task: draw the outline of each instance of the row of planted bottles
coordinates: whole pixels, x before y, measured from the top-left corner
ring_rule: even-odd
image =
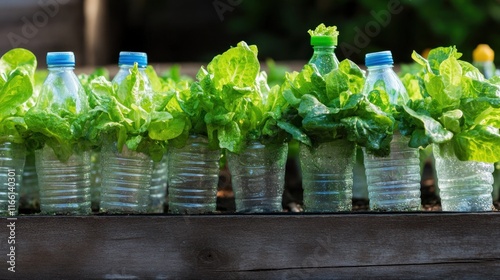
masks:
[[[305,210],[313,212],[350,211],[352,197],[368,199],[372,211],[416,211],[421,209],[421,163],[419,149],[409,147],[410,138],[402,135],[396,128],[390,146],[390,154],[385,157],[373,155],[344,139],[319,144],[312,148],[302,145],[300,157],[303,181]],[[457,160],[451,144],[434,144],[435,172],[438,179],[436,183],[440,191],[441,206],[444,211],[491,211],[495,195],[492,191],[493,177],[493,165],[485,162]],[[400,106],[408,103],[409,97],[405,87],[393,69],[393,60],[390,50],[366,54],[365,64],[367,68],[367,76],[362,93],[367,96],[373,94],[379,96],[385,93],[391,104]],[[333,53],[335,40],[326,40],[312,35],[311,42],[315,51],[310,63],[315,64],[320,74],[325,75],[338,67],[338,62]],[[487,79],[492,77],[495,71],[491,49],[484,45],[479,45],[475,51],[474,64],[484,74]],[[486,50],[488,54],[482,54]],[[355,192],[353,197],[353,186]]]
[[[215,212],[221,153],[220,149],[209,148],[206,136],[198,135],[190,135],[186,145],[179,148],[173,147],[157,161],[144,153],[128,149],[126,145],[119,147],[118,141],[113,134],[103,135],[99,147],[90,148],[76,144],[70,146],[70,157],[61,158],[56,147],[50,146],[46,143],[41,149],[36,149],[34,155],[26,156],[25,145],[8,143],[4,144],[5,151],[2,155],[12,162],[4,161],[9,168],[2,173],[8,176],[16,174],[16,188],[23,190],[24,207],[36,212],[38,207],[42,214],[69,214],[86,215],[96,211],[104,213],[163,213],[168,183],[169,212],[180,214],[208,213]],[[281,210],[281,200],[284,184],[284,171],[287,152],[287,146],[283,145],[269,151],[268,147],[256,142],[248,147],[246,152],[240,155],[228,153],[228,160],[234,175],[233,184],[235,191],[240,199],[237,207],[238,212],[275,212]],[[73,70],[76,61],[72,52],[47,53],[47,62],[49,73],[43,84],[36,110],[49,110],[64,116],[67,104],[76,118],[88,108],[84,90]],[[144,70],[147,64],[146,53],[128,52],[121,52],[119,58],[119,70],[112,82],[119,88],[128,77],[132,68],[136,63],[141,74],[142,91],[134,92],[134,103],[138,106],[146,107],[152,105],[152,89]],[[275,163],[276,155],[274,149],[278,152],[280,161]],[[26,158],[28,167],[22,174]],[[124,94],[121,98],[131,98]],[[273,174],[281,174],[276,179]],[[23,177],[26,184],[20,183]],[[255,170],[261,170],[255,175]]]
[[[173,90],[149,74],[146,53],[120,52],[118,74],[110,81],[99,76],[84,83],[74,74],[75,58],[72,52],[47,53],[47,63],[49,72],[32,107],[26,113],[25,120],[32,133],[29,145],[34,151],[41,214],[90,214],[92,210],[104,213],[162,213],[167,198],[170,213],[190,214],[215,212],[221,153],[225,153],[235,196],[236,212],[281,212],[288,144],[291,137],[301,142],[298,154],[302,179],[304,208],[308,212],[351,211],[356,169],[365,175],[370,209],[376,211],[420,211],[420,174],[419,145],[430,145],[433,149],[443,211],[488,211],[492,209],[491,187],[493,170],[487,155],[481,155],[486,161],[463,159],[468,155],[455,156],[459,144],[451,145],[452,132],[460,131],[462,113],[457,109],[440,118],[450,128],[442,129],[440,123],[432,122],[430,114],[422,116],[411,108],[421,109],[425,104],[413,108],[407,87],[393,70],[393,59],[390,51],[367,53],[365,59],[366,73],[349,60],[338,61],[334,53],[338,33],[334,28],[319,27],[310,33],[314,53],[301,72],[289,73],[282,85],[270,88],[265,81],[266,75],[258,70],[257,48],[241,42],[200,69],[196,82],[180,84]],[[22,186],[21,176],[25,162],[21,160],[18,167],[8,163],[4,180],[14,186]],[[421,72],[432,77],[412,77],[419,84],[440,79],[438,68],[415,55],[416,60],[432,71]],[[25,157],[26,150],[14,153],[17,142],[5,142],[5,158]],[[441,56],[448,55],[453,62],[453,49],[435,51]],[[474,67],[456,62],[452,67],[466,67],[467,72]],[[447,77],[443,87],[455,82]],[[433,126],[432,136],[424,130]],[[457,174],[471,174],[457,179]]]

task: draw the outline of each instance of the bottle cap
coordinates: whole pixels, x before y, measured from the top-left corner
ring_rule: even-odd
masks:
[[[313,35],[315,36],[311,36],[310,43],[313,46],[336,46],[337,44],[337,37],[332,36],[320,35]]]
[[[479,44],[473,51],[473,60],[482,62],[493,61],[494,59],[494,52],[490,47],[488,44]]]
[[[137,62],[139,67],[146,67],[148,62],[147,61],[147,54],[143,52],[139,52],[121,51],[119,55],[119,59],[118,64],[121,65],[133,65]]]
[[[377,52],[367,53],[365,56],[365,65],[368,66],[374,66],[385,65],[389,64],[392,65],[393,64],[393,60],[391,51],[379,51],[381,52]]]
[[[75,57],[73,52],[48,52],[46,58],[46,62],[48,66],[55,66],[70,67],[74,67],[75,65]]]

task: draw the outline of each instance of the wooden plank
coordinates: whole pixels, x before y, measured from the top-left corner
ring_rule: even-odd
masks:
[[[316,215],[303,214],[174,216],[170,215],[70,217],[66,216],[21,216],[15,221],[16,255],[16,273],[10,273],[4,263],[0,278],[25,279],[66,279],[78,277],[97,279],[329,279],[367,276],[391,279],[458,277],[488,278],[500,272],[500,233],[497,229],[500,222],[500,214],[496,212],[486,213],[444,213],[423,212],[419,213],[375,213]],[[5,257],[9,249],[7,242],[9,233],[2,225],[0,252]]]

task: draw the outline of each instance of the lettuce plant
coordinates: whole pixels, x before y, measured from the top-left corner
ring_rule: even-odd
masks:
[[[152,99],[140,94],[146,89],[146,82],[136,63],[127,77],[120,85],[114,84],[101,75],[90,82],[90,86],[94,107],[91,111],[92,117],[88,124],[89,131],[88,138],[96,144],[104,137],[110,137],[117,142],[118,151],[122,151],[124,145],[131,150],[144,153],[152,157],[154,161],[159,161],[165,153],[167,148],[167,141],[175,138],[182,134],[186,126],[186,120],[182,114],[167,111],[167,106],[174,93],[158,91],[162,88],[152,68],[148,69],[148,77],[152,79],[153,93]]]
[[[500,80],[496,77],[489,80],[485,79],[478,69],[467,62],[459,59],[461,55],[454,46],[436,48],[430,51],[427,60],[413,51],[412,58],[423,67],[421,71],[415,74],[406,74],[402,79],[409,93],[411,100],[405,105],[400,107],[398,116],[400,132],[410,137],[409,147],[425,147],[430,144],[451,143],[458,159],[464,161],[469,160],[487,162],[496,162],[500,160]]]
[[[281,109],[280,104],[284,104],[283,100],[279,101],[279,86],[270,88],[267,82],[267,76],[265,72],[260,70],[260,64],[257,56],[258,52],[256,45],[248,45],[243,40],[234,47],[219,55],[215,56],[206,68],[201,67],[196,77],[196,81],[191,85],[189,94],[197,97],[188,102],[183,102],[182,106],[192,119],[197,119],[193,122],[193,129],[203,133],[205,128],[202,123],[206,124],[206,132],[211,146],[223,148],[236,153],[241,152],[249,141],[259,141],[263,143],[286,141],[287,134],[277,126],[276,119]]]
[[[361,94],[365,79],[364,72],[352,61],[346,59],[341,61],[338,68],[323,76],[319,72],[314,64],[306,64],[300,72],[294,72],[286,74],[286,81],[281,88],[281,92],[288,106],[283,112],[278,125],[292,135],[294,139],[310,146],[314,146],[337,139],[346,139],[366,148],[368,152],[383,156],[389,154],[389,145],[393,135],[394,121],[391,114],[384,112],[381,108],[370,101],[367,96]],[[378,105],[389,106],[389,99],[378,99]]]
[[[31,52],[25,49],[19,48],[15,48],[4,54],[0,59],[0,142],[7,142],[22,143],[28,136],[28,132],[24,117],[29,108],[28,100],[32,97],[34,90],[34,79],[37,63],[35,55]]]

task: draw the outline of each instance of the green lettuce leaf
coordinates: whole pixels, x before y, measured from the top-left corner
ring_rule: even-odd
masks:
[[[383,156],[389,154],[389,145],[393,135],[394,120],[390,114],[380,107],[389,108],[390,106],[388,97],[383,93],[373,92],[373,101],[362,94],[365,78],[364,72],[352,61],[346,59],[341,61],[338,68],[333,70],[323,77],[314,66],[306,63],[300,72],[288,73],[285,77],[286,81],[281,88],[282,97],[287,103],[289,108],[283,111],[278,125],[286,131],[296,140],[308,145],[314,146],[321,143],[343,138],[354,142],[361,146],[366,147],[368,152]]]
[[[37,63],[35,55],[31,52],[25,49],[19,48],[15,48],[5,53],[0,59],[0,142],[8,141],[18,143],[22,143],[30,136],[24,118],[26,112],[32,104],[28,102],[34,93],[34,79]]]
[[[404,134],[411,137],[410,146],[417,147],[425,147],[432,143],[439,143],[453,142],[455,154],[459,160],[471,160],[489,162],[496,162],[500,160],[500,155],[497,150],[500,139],[498,132],[500,124],[500,88],[495,79],[488,80],[470,63],[460,60],[461,55],[454,46],[449,47],[441,47],[431,50],[427,59],[422,58],[414,52],[412,56],[416,63],[424,66],[419,73],[406,74],[403,80],[412,100],[405,106],[398,109],[398,118],[400,129]]]

